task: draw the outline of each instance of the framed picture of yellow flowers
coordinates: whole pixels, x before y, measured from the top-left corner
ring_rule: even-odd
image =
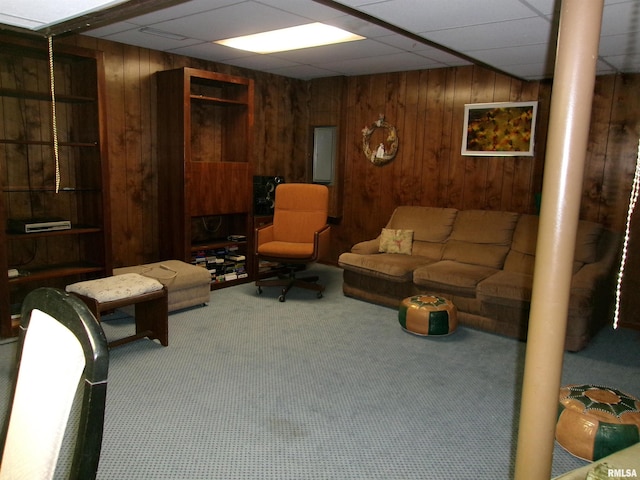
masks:
[[[508,102],[469,104],[465,105],[462,147],[461,154],[469,156],[534,156],[534,144],[535,126],[538,102]]]

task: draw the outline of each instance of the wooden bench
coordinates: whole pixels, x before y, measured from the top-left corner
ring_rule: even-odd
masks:
[[[133,335],[109,342],[109,347],[112,348],[145,337],[158,340],[164,346],[168,346],[168,300],[167,289],[159,281],[133,273],[75,283],[67,286],[66,290],[80,298],[89,308],[99,322],[101,319],[101,313],[134,304],[136,333]]]

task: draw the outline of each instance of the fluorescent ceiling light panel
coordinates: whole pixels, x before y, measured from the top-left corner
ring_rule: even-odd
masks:
[[[214,43],[251,52],[263,54],[294,50],[353,41],[360,40],[366,38],[338,28],[320,23],[313,23],[249,35],[216,41]]]

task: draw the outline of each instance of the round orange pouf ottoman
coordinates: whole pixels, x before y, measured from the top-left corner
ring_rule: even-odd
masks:
[[[432,295],[418,295],[405,298],[401,303],[399,309],[399,322],[403,329],[418,335],[429,336],[447,335],[453,333],[457,327],[457,311],[455,305],[451,302],[444,298]]]
[[[640,400],[632,396],[612,388],[590,385],[570,385],[561,388],[559,398],[559,413],[556,428],[556,439],[561,446],[570,453],[585,460],[594,461],[623,449],[640,441]]]

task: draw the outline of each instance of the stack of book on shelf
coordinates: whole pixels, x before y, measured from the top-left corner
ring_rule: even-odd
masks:
[[[221,283],[227,281],[245,278],[249,276],[246,270],[246,257],[238,252],[238,246],[230,246],[213,249],[199,250],[193,254],[191,263],[197,266],[200,266],[207,269],[211,275],[212,283]]]
[[[278,262],[269,261],[265,260],[260,260],[259,263],[258,269],[260,273],[263,273],[271,271],[277,269],[281,267],[281,264]]]

